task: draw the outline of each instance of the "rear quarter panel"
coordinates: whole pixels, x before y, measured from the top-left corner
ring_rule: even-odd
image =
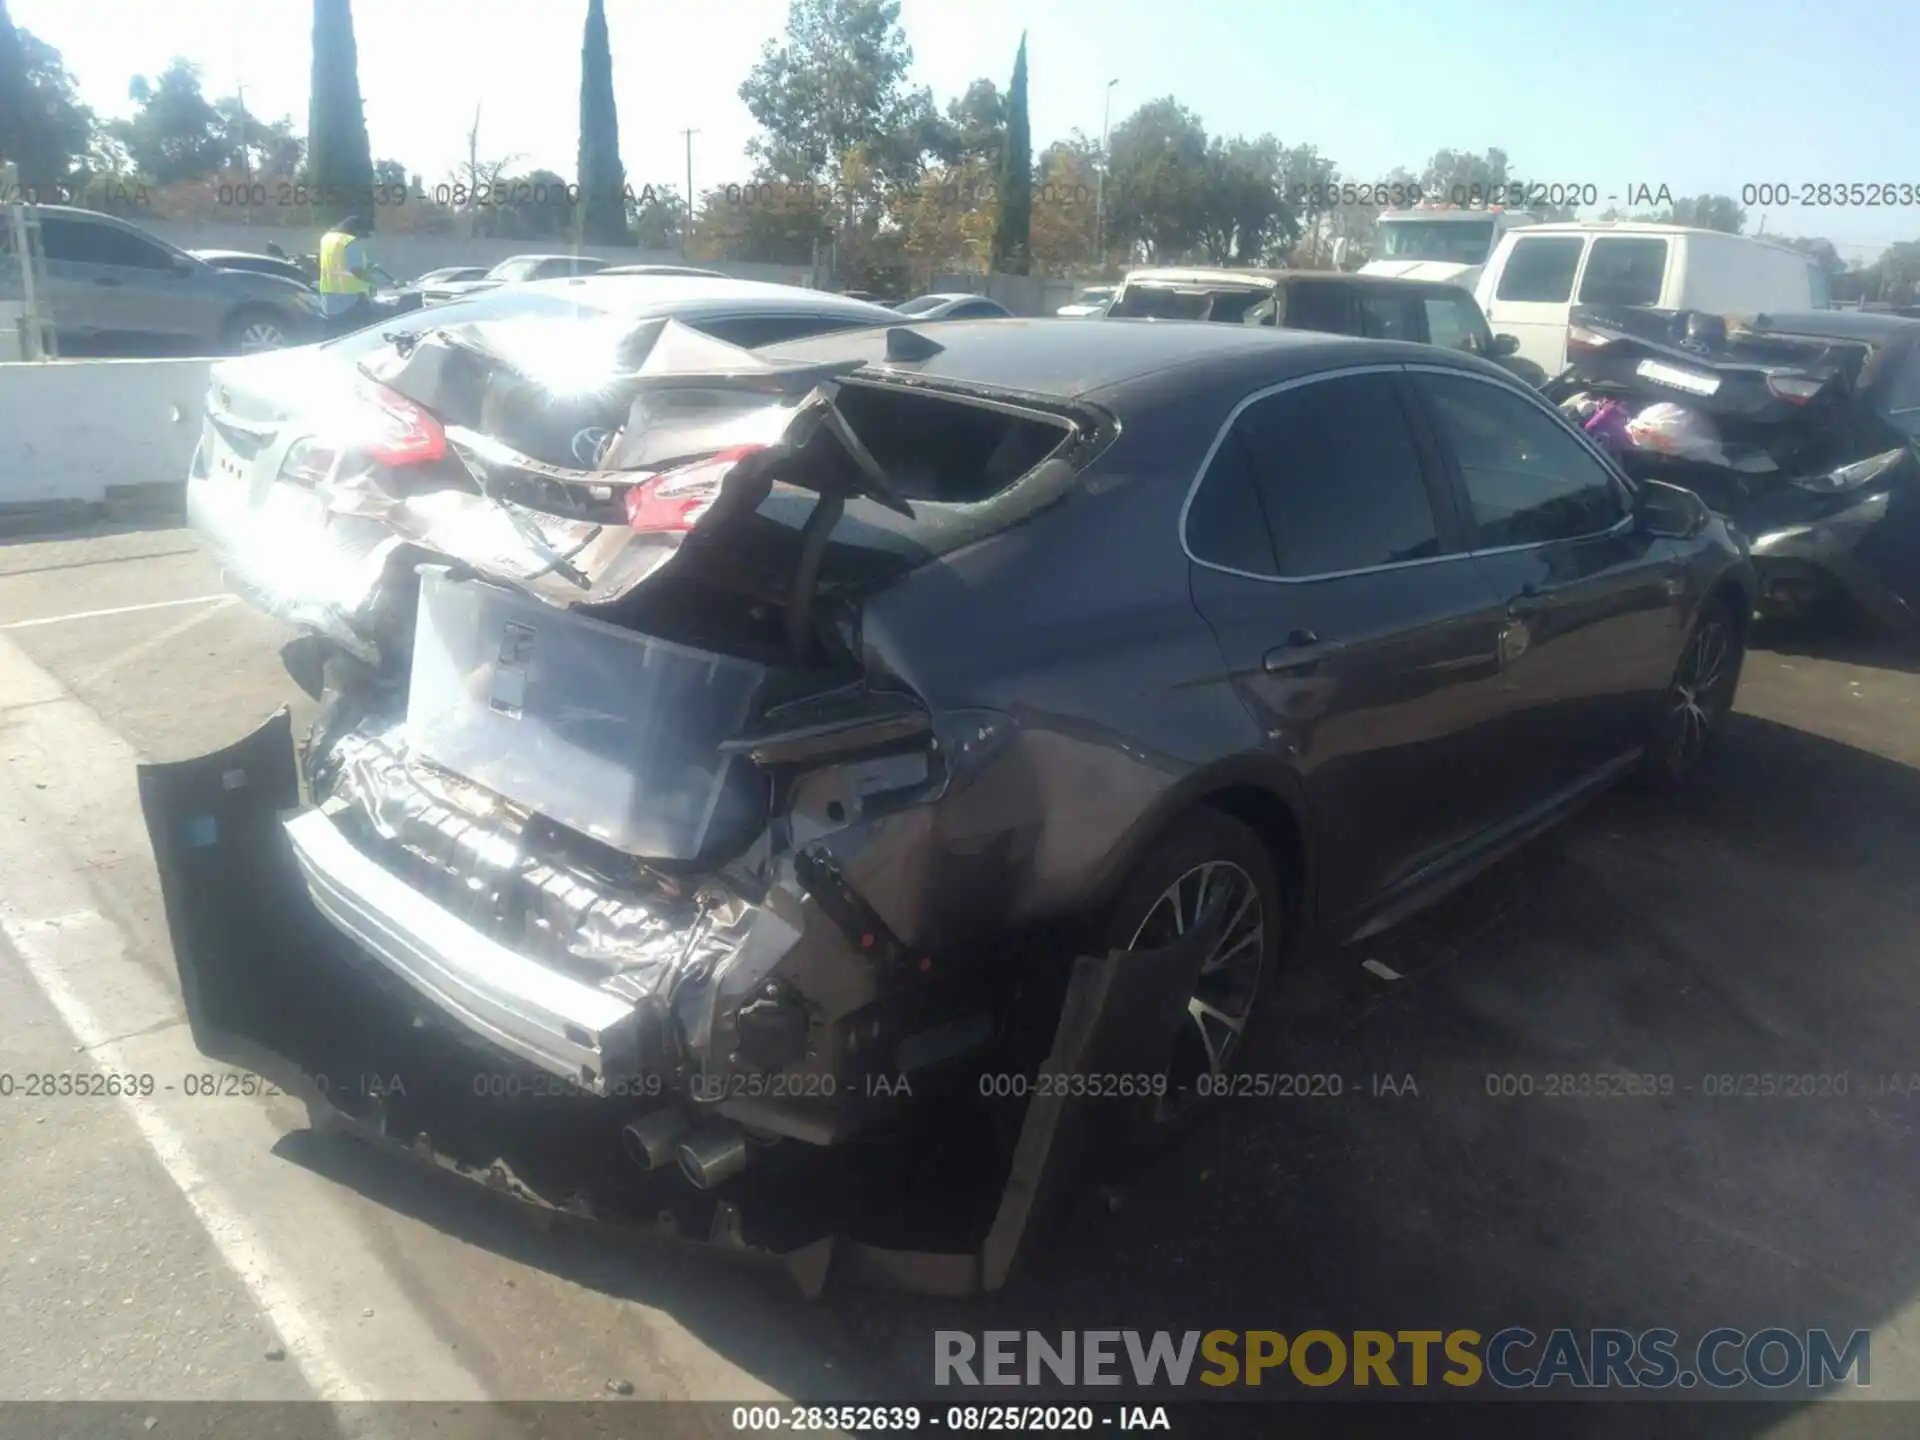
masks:
[[[1177,520],[1199,457],[1231,405],[1213,398],[1196,404],[1185,387],[1170,386],[1127,407],[1119,435],[1060,502],[1011,529],[919,570],[868,605],[862,631],[868,652],[942,712],[989,710],[1010,718],[989,759],[963,765],[935,818],[939,846],[955,854],[995,851],[1005,856],[1006,922],[1019,925],[1073,912],[1086,904],[1111,871],[1115,849],[1198,772],[1258,745],[1258,730],[1228,685],[1218,643],[1192,604]]]

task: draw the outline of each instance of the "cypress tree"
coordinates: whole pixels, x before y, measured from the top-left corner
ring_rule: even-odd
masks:
[[[314,0],[308,148],[308,182],[315,194],[314,213],[318,222],[328,225],[350,213],[358,213],[374,224],[376,207],[370,202],[374,171],[357,72],[357,52],[349,0]]]
[[[1008,98],[1006,134],[1001,157],[999,184],[1000,209],[993,242],[993,268],[1002,273],[1028,275],[1030,268],[1032,185],[1032,162],[1028,104],[1028,79],[1026,34],[1022,35]]]
[[[582,242],[607,245],[631,245],[624,197],[625,173],[619,157],[618,125],[612,78],[610,49],[603,0],[589,0],[582,51],[578,167],[580,194],[579,232]]]

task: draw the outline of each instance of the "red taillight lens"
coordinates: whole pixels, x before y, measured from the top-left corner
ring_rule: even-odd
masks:
[[[754,445],[730,448],[684,466],[661,472],[635,484],[625,495],[625,508],[631,530],[636,533],[687,533],[693,529],[717,497],[728,474],[740,461],[766,447]]]
[[[401,466],[440,460],[445,455],[446,439],[444,427],[430,412],[395,392],[370,380],[361,380],[354,415],[353,433],[347,443],[371,460],[387,466]]]

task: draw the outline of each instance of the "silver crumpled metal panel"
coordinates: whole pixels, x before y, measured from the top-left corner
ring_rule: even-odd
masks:
[[[315,801],[380,859],[435,900],[516,950],[630,1000],[668,1002],[682,981],[711,975],[741,951],[761,908],[714,877],[687,886],[635,863],[624,883],[614,883],[542,845],[545,832],[530,814],[459,778],[413,759],[406,749],[401,718],[373,718],[340,736],[313,771]]]

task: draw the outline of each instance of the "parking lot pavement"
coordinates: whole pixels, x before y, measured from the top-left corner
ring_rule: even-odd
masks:
[[[861,1292],[806,1306],[777,1279],[534,1232],[486,1204],[310,1136],[288,1100],[156,1098],[145,1110],[81,1098],[0,1109],[4,1151],[34,1157],[0,1173],[0,1395],[80,1392],[124,1335],[160,1333],[178,1308],[211,1335],[198,1373],[173,1368],[174,1388],[198,1394],[341,1393],[591,1397],[624,1380],[641,1396],[928,1396],[933,1329],[1442,1329],[1871,1327],[1873,1395],[1920,1397],[1920,1219],[1920,664],[1913,654],[1779,635],[1750,657],[1736,717],[1711,775],[1675,802],[1614,795],[1411,924],[1346,950],[1303,952],[1270,991],[1253,1069],[1321,1079],[1317,1098],[1225,1098],[1193,1137],[1117,1189],[1081,1193],[1009,1291],[967,1304]],[[187,756],[236,739],[287,698],[273,625],[217,597],[218,577],[179,531],[0,546],[0,895],[10,927],[0,955],[0,1069],[114,1059],[167,1079],[193,1069],[132,783],[133,759]],[[1703,1407],[1691,1434],[1860,1434],[1858,1406]],[[51,1258],[75,1304],[21,1345],[17,1281]],[[1554,1417],[1568,1434],[1625,1433],[1575,1409]],[[178,1299],[134,1283],[144,1269],[188,1278]],[[158,1372],[133,1365],[108,1380],[141,1395]],[[1618,1093],[1627,1074],[1651,1078],[1652,1096]],[[206,1183],[186,1190],[170,1155]],[[281,1342],[291,1363],[256,1359]]]

